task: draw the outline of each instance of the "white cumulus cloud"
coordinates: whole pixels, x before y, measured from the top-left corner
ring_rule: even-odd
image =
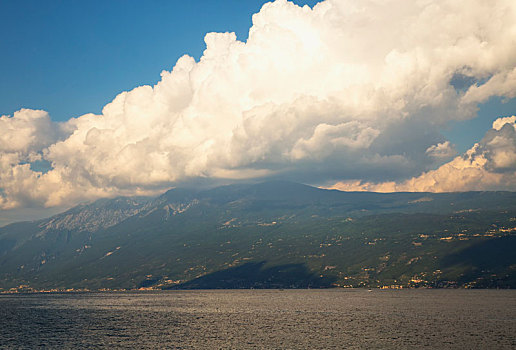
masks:
[[[487,132],[484,138],[470,149],[463,155],[458,157],[434,170],[426,172],[416,177],[400,182],[391,181],[376,183],[352,180],[335,183],[331,188],[350,191],[365,191],[388,192],[404,191],[415,192],[446,192],[476,190],[504,190],[516,188],[516,116],[499,118],[493,123],[493,128]]]
[[[430,146],[425,152],[427,154],[432,157],[437,158],[449,158],[453,156],[457,153],[453,146],[449,141],[444,141],[446,142],[439,143],[435,145]]]
[[[120,94],[102,110],[102,115],[87,114],[60,124],[54,124],[43,111],[22,110],[0,120],[0,209],[36,205],[50,206],[71,204],[83,199],[124,194],[150,194],[191,179],[247,179],[275,176],[319,182],[357,179],[368,182],[395,181],[429,171],[436,158],[452,156],[453,149],[439,131],[448,121],[474,118],[478,104],[493,96],[514,97],[516,56],[516,5],[515,1],[451,0],[419,1],[325,0],[312,8],[299,6],[284,0],[268,3],[255,15],[247,42],[238,41],[234,33],[208,33],[205,38],[206,50],[198,62],[186,55],[180,58],[171,71],[163,71],[156,86],[142,86]],[[443,167],[464,167],[472,162],[486,161],[482,167],[498,179],[500,187],[515,186],[505,175],[514,167],[510,132],[501,127],[490,140],[482,143],[479,149],[484,160],[457,158]],[[28,163],[38,159],[49,162],[52,168],[46,172],[35,170]]]

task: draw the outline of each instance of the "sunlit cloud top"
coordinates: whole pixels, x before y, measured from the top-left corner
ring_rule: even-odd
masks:
[[[514,117],[498,119],[482,140],[464,155],[457,155],[452,143],[440,133],[449,121],[475,118],[478,105],[493,97],[516,98],[516,4],[513,0],[490,2],[478,0],[456,1],[401,1],[325,0],[313,7],[300,7],[284,0],[268,3],[255,15],[247,42],[238,41],[234,33],[208,33],[205,38],[206,49],[199,61],[187,55],[180,58],[171,71],[163,71],[156,86],[142,86],[120,94],[103,108],[101,115],[87,114],[62,123],[54,123],[44,111],[24,109],[0,119],[0,208],[70,205],[82,200],[118,195],[153,194],[180,183],[202,179],[217,181],[255,180],[276,177],[348,189],[439,191],[496,189],[516,190],[516,170]],[[36,162],[48,165],[48,169],[37,168]]]

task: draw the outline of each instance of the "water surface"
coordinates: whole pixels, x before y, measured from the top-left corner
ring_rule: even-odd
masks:
[[[516,291],[508,290],[367,290],[335,290],[237,290],[48,294],[0,295],[0,348],[118,348],[220,349],[408,349],[421,348],[444,349],[516,349]]]

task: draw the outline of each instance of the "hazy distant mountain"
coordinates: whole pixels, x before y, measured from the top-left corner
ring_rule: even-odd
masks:
[[[13,224],[0,228],[0,290],[26,285],[38,289],[65,288],[229,288],[367,286],[397,285],[412,286],[445,286],[516,287],[516,258],[513,253],[516,246],[516,192],[418,193],[394,193],[390,194],[330,191],[290,182],[268,182],[254,185],[230,185],[207,190],[189,189],[173,189],[156,198],[127,198],[103,199],[87,205],[81,205],[48,219]]]

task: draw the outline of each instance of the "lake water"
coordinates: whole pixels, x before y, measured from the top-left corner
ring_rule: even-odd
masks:
[[[78,348],[229,349],[414,349],[420,348],[443,349],[516,349],[516,290],[371,290],[334,290],[238,290],[49,294],[0,295],[0,349],[29,349],[41,347],[61,349]]]

